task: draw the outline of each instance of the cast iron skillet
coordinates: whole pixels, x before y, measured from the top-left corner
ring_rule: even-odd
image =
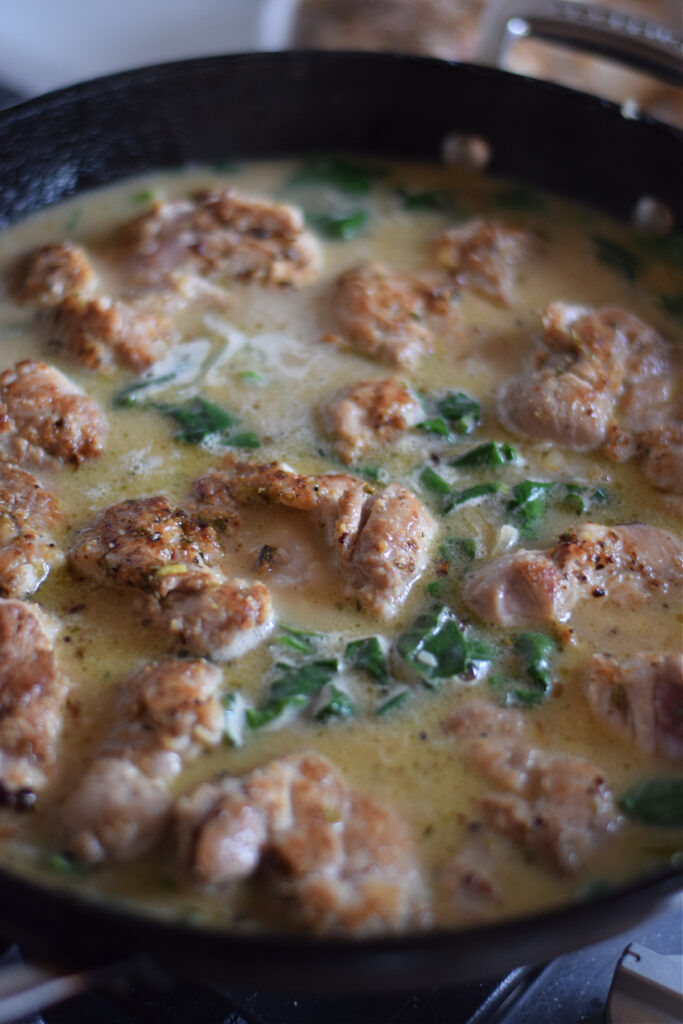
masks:
[[[196,60],[117,75],[57,92],[0,114],[0,224],[7,224],[73,193],[147,170],[222,159],[272,157],[315,151],[341,151],[438,160],[444,137],[453,132],[481,135],[492,148],[491,172],[574,197],[626,220],[643,194],[654,197],[670,207],[678,230],[683,224],[681,133],[650,120],[626,120],[614,105],[563,88],[490,69],[407,56],[289,52]],[[227,984],[307,992],[412,989],[491,975],[520,964],[540,962],[633,926],[682,883],[679,872],[669,867],[598,899],[492,925],[425,935],[357,941],[233,934],[138,916],[133,911],[88,901],[0,871],[2,927],[27,953],[81,966],[146,952],[176,973]]]

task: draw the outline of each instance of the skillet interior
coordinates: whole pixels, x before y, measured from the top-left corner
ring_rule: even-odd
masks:
[[[643,194],[654,195],[671,207],[679,230],[683,221],[680,132],[649,121],[626,121],[611,104],[558,87],[483,68],[392,55],[288,53],[215,58],[128,73],[79,86],[22,105],[0,116],[0,224],[6,224],[76,192],[151,169],[220,159],[271,157],[312,151],[348,151],[437,160],[444,136],[453,131],[483,136],[492,147],[491,171],[592,204],[625,219]],[[244,938],[142,919],[123,911],[83,903],[0,872],[0,891],[8,934],[44,954],[83,961],[128,955],[134,950],[150,952],[184,972],[235,984],[319,991],[412,988],[490,974],[520,963],[543,960],[629,927],[681,883],[677,871],[669,870],[594,901],[492,926],[420,937],[357,942],[265,937]]]

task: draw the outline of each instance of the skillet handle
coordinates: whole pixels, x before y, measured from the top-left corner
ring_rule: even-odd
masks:
[[[480,63],[501,67],[510,44],[517,38],[533,36],[621,62],[648,73],[670,84],[683,86],[683,41],[681,34],[668,27],[623,13],[574,0],[495,0],[489,2],[482,19],[480,43],[476,59]]]

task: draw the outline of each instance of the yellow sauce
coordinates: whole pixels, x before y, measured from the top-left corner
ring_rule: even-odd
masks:
[[[464,391],[484,403],[484,420],[462,450],[488,439],[513,442],[525,459],[524,468],[505,470],[504,480],[559,479],[606,486],[612,503],[586,517],[612,523],[639,520],[678,533],[676,505],[645,483],[637,467],[515,440],[495,420],[492,397],[501,383],[519,370],[541,334],[539,314],[551,300],[628,308],[670,337],[676,328],[656,300],[668,282],[668,268],[654,265],[637,286],[596,259],[591,233],[629,244],[628,231],[591,212],[545,197],[543,213],[501,209],[491,205],[505,184],[444,169],[400,165],[362,200],[372,229],[355,240],[323,243],[323,267],[315,283],[299,290],[273,291],[254,285],[230,285],[226,309],[195,309],[179,318],[184,341],[204,340],[204,368],[183,394],[196,392],[232,411],[263,440],[259,451],[239,455],[261,462],[279,458],[303,473],[340,471],[318,411],[325,398],[345,383],[393,375],[390,368],[320,340],[329,328],[325,302],[333,279],[344,269],[368,258],[406,270],[435,271],[430,240],[451,222],[446,214],[405,209],[395,196],[398,182],[414,191],[448,188],[469,216],[493,213],[507,222],[541,232],[541,254],[522,267],[512,309],[500,309],[465,289],[459,303],[463,328],[454,339],[445,329],[412,375],[396,373],[418,392]],[[429,871],[446,865],[461,848],[485,783],[463,764],[457,740],[444,734],[441,723],[461,696],[496,697],[486,681],[446,681],[437,694],[416,684],[413,700],[385,718],[364,713],[355,720],[321,725],[302,719],[286,727],[249,732],[241,750],[226,744],[188,766],[176,785],[178,794],[220,771],[239,774],[291,750],[314,747],[336,763],[351,783],[406,817]],[[19,817],[2,811],[3,860],[17,870],[49,870],[49,808],[81,770],[107,729],[115,692],[129,673],[145,661],[169,653],[166,639],[141,623],[127,594],[76,580],[67,566],[55,569],[33,598],[59,619],[59,662],[72,681],[60,768],[36,813]],[[175,440],[169,419],[150,409],[114,408],[113,398],[134,376],[122,370],[94,374],[64,360],[56,364],[97,401],[110,422],[105,454],[95,462],[42,474],[64,509],[63,547],[101,510],[120,499],[160,493],[182,502],[196,476],[219,461],[220,454]],[[532,740],[544,748],[578,754],[598,763],[617,795],[640,777],[673,772],[670,765],[650,761],[593,719],[582,682],[591,654],[598,649],[625,656],[641,650],[674,651],[680,648],[681,610],[649,604],[636,615],[588,603],[573,616],[573,637],[556,665],[559,684],[547,703],[528,713]],[[20,254],[48,241],[70,238],[95,252],[110,230],[143,211],[141,192],[174,199],[206,186],[233,186],[247,195],[297,201],[306,195],[286,187],[294,165],[279,162],[222,173],[202,169],[150,176],[77,198],[30,219],[0,235],[0,264],[6,267]],[[346,605],[326,560],[295,513],[248,512],[246,532],[225,558],[237,575],[254,575],[255,551],[285,535],[301,553],[290,577],[271,587],[279,619],[293,626],[353,638],[379,634],[397,637],[431,599],[424,586],[435,579],[433,561],[390,628]],[[567,879],[531,862],[512,845],[500,883],[505,897],[490,913],[505,916],[571,899],[590,880],[622,881],[673,853],[680,837],[674,831],[627,824],[603,846],[582,876]],[[164,850],[133,864],[62,879],[88,893],[115,897],[163,914],[198,912],[208,921],[230,922],[231,909],[197,894],[169,889]],[[51,361],[29,308],[18,306],[7,291],[0,300],[1,371],[26,356]],[[501,510],[495,503],[463,507],[438,520],[443,532],[475,539],[480,557],[488,561],[500,540]],[[405,439],[365,460],[424,497],[418,477],[434,439],[412,430]],[[280,653],[267,643],[224,669],[225,691],[238,688],[255,705],[266,699],[269,668]],[[545,547],[578,518],[568,511],[550,510],[532,546]],[[457,613],[467,618],[456,574],[446,592]],[[105,290],[118,284],[103,255],[97,262]],[[458,924],[436,890],[438,922]],[[372,707],[373,683],[365,682],[365,700]]]

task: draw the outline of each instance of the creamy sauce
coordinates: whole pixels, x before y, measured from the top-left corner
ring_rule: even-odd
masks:
[[[200,394],[236,414],[261,440],[259,451],[238,453],[257,462],[279,459],[308,474],[342,470],[321,424],[320,405],[333,391],[356,380],[397,376],[425,395],[461,390],[482,401],[484,416],[476,433],[457,442],[463,451],[487,439],[512,442],[525,463],[502,470],[499,477],[511,486],[524,479],[565,480],[607,488],[611,502],[581,518],[611,523],[639,520],[678,534],[677,504],[645,483],[637,466],[516,440],[495,419],[492,397],[503,380],[518,372],[541,335],[539,313],[552,300],[624,307],[673,338],[676,328],[657,300],[676,280],[667,266],[652,259],[636,284],[596,258],[593,234],[631,246],[627,230],[592,212],[544,197],[543,212],[495,207],[506,184],[442,169],[401,165],[362,199],[371,227],[357,239],[323,243],[323,269],[313,284],[298,290],[271,290],[255,285],[227,285],[225,308],[196,308],[179,316],[184,375],[154,393],[169,401]],[[304,718],[264,730],[248,730],[241,750],[226,744],[188,766],[175,785],[179,794],[220,771],[242,774],[272,757],[312,746],[330,758],[355,786],[396,809],[409,823],[429,870],[452,860],[477,816],[476,799],[486,784],[463,764],[457,740],[444,734],[441,723],[461,697],[497,698],[485,675],[472,681],[449,679],[437,693],[415,684],[411,700],[385,717],[372,714],[379,692],[366,678],[353,677],[360,712],[355,720],[320,725]],[[368,258],[402,270],[435,271],[430,240],[452,222],[445,213],[406,209],[395,192],[398,183],[412,190],[448,189],[464,215],[494,215],[540,234],[539,254],[521,268],[512,309],[500,309],[465,289],[458,302],[463,326],[455,339],[444,326],[431,355],[410,375],[320,340],[328,329],[327,298],[331,282],[342,270]],[[106,731],[116,689],[135,667],[168,652],[167,640],[139,620],[126,593],[76,580],[67,566],[55,569],[33,598],[58,618],[60,663],[72,681],[60,769],[32,816],[2,811],[3,860],[14,869],[50,873],[49,805],[70,786]],[[169,419],[151,409],[114,407],[113,399],[135,376],[121,369],[96,374],[57,358],[56,364],[97,401],[110,422],[105,454],[91,463],[42,474],[64,510],[63,547],[101,510],[124,498],[163,493],[175,501],[185,500],[192,481],[225,452],[177,442]],[[606,732],[589,711],[582,682],[592,653],[605,650],[618,656],[680,649],[682,610],[652,601],[634,613],[588,601],[572,615],[572,633],[554,667],[557,682],[551,698],[528,714],[532,739],[545,749],[576,753],[598,764],[617,795],[642,777],[673,772]],[[385,627],[347,604],[323,548],[294,512],[249,510],[245,529],[224,555],[233,575],[254,576],[256,556],[264,544],[289,549],[289,562],[268,580],[279,619],[293,627],[331,634],[339,652],[350,639],[379,634],[396,638],[433,599],[424,588],[435,579],[436,555],[394,622]],[[92,250],[105,289],[120,286],[105,257],[107,233],[143,210],[147,196],[179,198],[207,186],[235,186],[241,193],[305,204],[322,197],[288,184],[294,165],[282,162],[223,172],[200,169],[139,179],[68,201],[0,235],[0,260],[4,266],[39,244],[68,237]],[[500,883],[504,898],[490,915],[510,915],[572,899],[594,879],[617,883],[674,854],[680,838],[676,831],[624,823],[579,877],[563,878],[531,862],[511,843]],[[200,914],[203,920],[247,925],[217,900],[170,886],[167,866],[157,852],[133,864],[58,877],[83,892],[121,899],[161,914]],[[428,507],[435,507],[418,478],[431,453],[441,454],[435,469],[458,487],[493,478],[491,471],[459,475],[445,464],[458,446],[439,444],[419,430],[409,430],[397,443],[362,460],[419,494]],[[488,560],[500,544],[505,499],[460,507],[437,520],[444,534],[475,539],[478,559]],[[7,291],[0,304],[1,370],[28,356],[54,362],[41,340],[32,309],[17,305]],[[252,705],[265,700],[269,671],[283,651],[268,642],[224,669],[225,691],[238,689]],[[531,546],[546,547],[579,518],[575,513],[552,506]],[[460,597],[461,576],[453,569],[442,593],[463,619],[471,618]],[[437,923],[459,924],[437,892]],[[505,639],[494,630],[481,627],[478,635],[497,646]]]

